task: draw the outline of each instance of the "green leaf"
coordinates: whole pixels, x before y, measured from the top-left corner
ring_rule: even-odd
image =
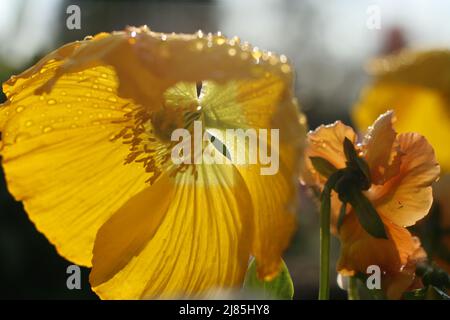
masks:
[[[323,158],[319,157],[310,157],[310,159],[315,170],[324,177],[327,178],[332,174],[337,171],[337,168],[327,160]]]
[[[388,239],[383,222],[375,209],[372,205],[370,201],[365,197],[361,191],[355,188],[350,188],[348,191],[348,199],[355,211],[361,225],[369,234],[376,238],[381,238]]]
[[[270,281],[265,281],[258,278],[257,273],[256,259],[252,259],[246,274],[243,287],[243,290],[252,294],[257,294],[260,298],[264,299],[283,300],[292,300],[294,293],[294,288],[292,280],[288,269],[283,260],[282,267],[279,273],[275,278]]]

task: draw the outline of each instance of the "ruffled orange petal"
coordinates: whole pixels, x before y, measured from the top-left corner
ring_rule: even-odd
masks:
[[[384,182],[398,173],[400,165],[401,157],[400,149],[396,143],[396,138],[397,134],[393,128],[394,114],[391,110],[378,117],[365,136],[362,146],[364,151],[364,157],[370,169],[371,177],[371,182],[374,184],[383,184]]]
[[[343,149],[343,141],[347,138],[354,143],[356,142],[356,135],[352,128],[343,124],[343,123],[337,120],[334,124],[328,125],[322,125],[313,131],[310,131],[307,136],[308,146],[305,152],[305,167],[301,174],[301,181],[308,185],[323,185],[327,179],[321,176],[314,168],[309,157],[320,157],[327,160],[337,168],[339,169],[345,167],[346,158]]]
[[[432,193],[431,184],[437,179],[440,172],[440,168],[435,158],[435,155],[432,147],[423,136],[415,133],[399,134],[397,139],[402,156],[400,170],[398,174],[389,180],[383,186],[374,186],[369,190],[368,195],[372,201],[378,213],[399,226],[410,226],[425,216],[428,212],[431,206],[433,198]]]
[[[388,239],[377,239],[368,234],[361,226],[356,215],[352,212],[345,217],[339,233],[341,244],[341,252],[337,267],[338,272],[347,275],[352,275],[356,272],[366,273],[367,267],[371,265],[378,265],[383,272],[396,273],[407,263],[408,259],[414,251],[414,242],[412,237],[407,229],[399,226],[382,217],[388,235]]]
[[[426,260],[427,256],[426,252],[421,246],[420,240],[416,237],[413,237],[414,245],[414,251],[408,259],[408,261],[404,268],[400,272],[393,274],[387,274],[384,278],[383,276],[382,286],[385,290],[387,298],[393,300],[401,299],[404,292],[420,288],[422,285],[420,278],[415,275],[416,267],[417,263]]]

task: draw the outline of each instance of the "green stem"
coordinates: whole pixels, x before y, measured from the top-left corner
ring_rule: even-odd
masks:
[[[358,291],[357,283],[358,279],[356,277],[352,276],[350,276],[349,279],[348,296],[348,300],[358,300],[360,299]]]
[[[330,276],[329,272],[330,258],[330,197],[325,190],[321,197],[320,222],[320,273],[319,296],[319,300],[329,300],[329,288]]]

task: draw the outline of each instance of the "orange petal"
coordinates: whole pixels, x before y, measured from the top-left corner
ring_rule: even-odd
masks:
[[[421,245],[419,238],[413,236],[414,247],[414,251],[408,259],[408,261],[404,268],[400,272],[393,274],[389,274],[384,277],[382,285],[387,290],[385,290],[387,298],[392,300],[396,300],[401,298],[404,292],[420,288],[422,285],[420,279],[416,277],[415,273],[416,269],[416,266],[418,262],[426,260],[427,256],[425,251]]]
[[[438,177],[440,170],[438,163],[436,161],[433,149],[424,137],[415,133],[399,134],[397,139],[402,155],[401,164],[399,173],[381,186],[374,186],[369,190],[368,194],[375,206],[377,212],[396,224],[400,226],[410,226],[425,216],[428,212],[433,201],[431,185]]]
[[[346,137],[354,143],[356,140],[356,135],[352,128],[343,124],[342,122],[337,121],[330,125],[322,125],[313,131],[309,132],[307,136],[308,145],[305,154],[305,166],[301,176],[301,181],[308,185],[322,185],[327,179],[323,177],[313,168],[310,157],[321,157],[327,160],[337,168],[344,168],[346,160],[343,149],[343,142]]]
[[[369,129],[369,132],[365,135],[363,143],[364,157],[369,166],[371,174],[371,181],[375,184],[382,184],[398,172],[400,165],[400,155],[398,146],[395,144],[397,135],[393,127],[394,118],[394,114],[391,110],[379,116],[379,117]]]
[[[414,242],[412,237],[407,229],[399,226],[382,217],[389,239],[377,239],[368,234],[361,226],[356,215],[352,212],[345,217],[339,233],[341,244],[341,254],[338,263],[337,270],[341,273],[347,275],[352,275],[356,272],[366,273],[367,267],[371,265],[376,265],[380,267],[383,272],[394,273],[400,271],[403,266],[407,263],[409,257],[414,251]]]

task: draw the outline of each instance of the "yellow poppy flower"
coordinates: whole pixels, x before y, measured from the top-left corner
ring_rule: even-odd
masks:
[[[80,265],[91,267],[90,281],[94,291],[102,298],[139,298],[204,297],[217,288],[236,288],[241,284],[251,255],[257,259],[259,277],[270,279],[279,271],[282,253],[295,229],[295,184],[304,137],[304,118],[299,116],[297,102],[293,97],[292,70],[285,57],[258,50],[236,38],[228,39],[220,35],[152,33],[147,27],[131,27],[122,32],[104,33],[66,45],[49,54],[31,68],[6,82],[3,88],[8,100],[0,109],[1,155],[9,190],[24,206],[31,220],[64,257]],[[176,127],[192,130],[193,120],[201,121],[205,129],[220,132],[230,128],[279,129],[279,171],[272,175],[260,175],[261,164],[174,164],[171,160],[171,133]],[[201,84],[201,94],[196,93]]]
[[[321,126],[308,134],[309,145],[305,153],[305,172],[301,174],[304,183],[323,189],[325,178],[314,169],[310,157],[321,157],[339,169],[347,167],[343,146],[345,138],[350,140],[367,163],[370,171],[371,185],[364,193],[376,210],[382,221],[387,235],[387,239],[375,238],[363,228],[353,208],[348,205],[341,224],[337,227],[341,203],[337,195],[333,190],[331,204],[333,229],[338,235],[341,242],[341,252],[337,269],[342,275],[353,275],[358,272],[366,273],[367,267],[371,265],[378,265],[386,274],[398,274],[412,257],[417,247],[414,239],[406,227],[413,225],[427,214],[432,204],[432,194],[431,185],[438,177],[440,169],[436,161],[433,149],[424,137],[415,133],[407,133],[397,134],[393,128],[394,116],[393,112],[389,111],[378,118],[360,144],[357,144],[357,137],[353,129],[338,121],[328,126]]]
[[[425,136],[435,148],[437,158],[444,172],[450,172],[450,149],[445,146],[450,138],[450,50],[437,50],[423,52],[405,51],[398,54],[376,59],[369,64],[368,71],[374,79],[373,83],[363,90],[359,101],[354,107],[352,113],[353,119],[360,130],[364,130],[376,119],[378,115],[390,109],[395,110],[398,120],[395,128],[400,132],[417,132]]]

